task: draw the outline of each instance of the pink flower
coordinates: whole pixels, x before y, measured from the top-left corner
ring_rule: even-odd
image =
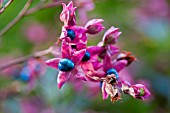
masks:
[[[120,37],[121,32],[119,32],[119,28],[115,28],[113,25],[111,28],[106,31],[103,37],[103,41],[104,45],[111,44],[115,44],[117,42],[119,35]]]
[[[45,72],[46,66],[44,61],[40,58],[36,59],[29,59],[26,63],[24,67],[22,69],[20,73],[20,74],[19,78],[23,81],[24,81],[28,82],[33,81],[38,77],[44,74]]]
[[[48,35],[47,36],[47,31],[46,27],[42,25],[37,23],[32,23],[34,24],[26,25],[25,32],[25,34],[28,40],[33,43],[36,44],[37,44],[41,43],[47,39]]]
[[[42,98],[36,97],[27,98],[29,97],[26,98],[21,100],[20,103],[20,107],[19,105],[20,109],[20,112],[23,113],[55,113],[54,109],[53,109],[46,104],[43,100]]]
[[[62,28],[62,32],[60,36],[60,40],[61,38],[62,40],[67,42],[76,47],[73,49],[75,49],[79,50],[84,49],[86,48],[87,38],[86,33],[86,29],[80,26],[76,26],[76,25],[74,26],[63,26]]]
[[[100,23],[104,21],[105,20],[100,19],[93,19],[89,21],[85,26],[86,30],[87,28],[87,33],[92,34],[96,34],[103,30],[104,30],[104,28],[102,24]]]
[[[116,58],[118,59],[114,59],[114,62],[112,62],[112,58],[108,52],[105,54],[105,56],[103,60],[103,70],[106,74],[105,76],[107,77],[108,75],[113,74],[115,75],[117,81],[119,78],[118,72],[120,71],[128,65],[128,59],[127,61],[126,57],[123,56],[121,57]],[[107,90],[106,85],[107,84],[103,82],[102,87],[103,100],[104,98],[105,100],[108,96],[108,91],[105,90]],[[117,89],[116,85],[115,88],[116,89]]]
[[[130,95],[134,97],[135,98],[139,99],[143,99],[143,100],[147,98],[151,95],[149,91],[146,87],[145,85],[141,84],[134,84],[136,85],[132,85],[129,89]]]
[[[47,65],[53,68],[58,69],[60,70],[58,76],[58,77],[57,81],[59,90],[63,85],[70,77],[70,76],[74,75],[78,78],[82,78],[80,77],[85,75],[84,74],[83,70],[79,67],[79,63],[80,63],[86,51],[87,50],[83,49],[79,51],[75,51],[71,49],[71,45],[68,43],[64,41],[62,43],[62,58],[54,58],[47,61],[46,62]]]
[[[125,67],[129,65],[135,60],[137,59],[131,54],[133,53],[129,52],[124,52],[126,51],[119,53],[116,59],[114,60],[113,65],[113,66],[118,72],[125,68]]]
[[[62,3],[63,7],[63,10],[61,14],[60,15],[60,19],[63,23],[64,21],[64,25],[68,25],[72,26],[76,24],[76,20],[75,13],[76,7],[73,7],[73,3],[71,0],[67,6],[66,5],[65,3]]]

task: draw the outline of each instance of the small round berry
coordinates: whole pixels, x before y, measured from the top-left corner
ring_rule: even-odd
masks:
[[[83,62],[87,62],[90,58],[90,54],[87,50],[86,52],[82,59]]]
[[[118,72],[114,69],[112,68],[107,71],[107,75],[109,75],[114,74],[116,77],[117,80],[119,77]]]
[[[27,66],[25,68],[24,66],[20,74],[20,79],[25,82],[29,81],[30,79],[30,72]]]
[[[69,29],[67,29],[67,37],[70,37],[72,41],[73,40],[75,39],[75,32],[73,30]]]
[[[66,71],[64,72],[72,70],[74,67],[74,63],[69,59],[65,58],[61,60],[60,61],[58,65],[59,70],[62,71]]]

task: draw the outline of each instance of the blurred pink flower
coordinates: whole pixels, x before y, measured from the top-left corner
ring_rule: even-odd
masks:
[[[137,14],[139,14],[138,17],[139,15],[141,19],[144,18],[142,19],[146,18],[146,19],[150,17],[160,17],[169,15],[169,9],[168,5],[167,0],[146,0],[144,1],[143,1],[145,5],[144,5],[140,8],[137,10]]]
[[[20,104],[21,112],[22,113],[54,113],[56,112],[52,109],[48,107],[47,108],[47,104],[46,106],[45,104],[42,100],[41,98],[33,97],[29,98],[27,98],[22,100]]]
[[[45,73],[46,67],[45,62],[40,58],[36,58],[38,59],[29,59],[25,64],[22,69],[19,77],[22,81],[29,82],[33,81],[38,78],[38,77],[43,75]]]
[[[47,31],[46,27],[44,25],[37,23],[30,23],[32,24],[25,25],[25,34],[28,40],[33,43],[35,44],[39,44],[46,40],[48,38]]]

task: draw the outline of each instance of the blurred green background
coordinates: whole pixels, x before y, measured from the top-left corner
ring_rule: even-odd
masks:
[[[147,82],[149,90],[150,90],[152,95],[150,99],[146,101],[137,100],[125,95],[122,95],[122,102],[115,102],[113,105],[108,98],[106,101],[102,100],[101,91],[97,96],[86,94],[91,91],[83,86],[78,86],[85,88],[79,92],[75,91],[71,83],[67,83],[60,91],[57,87],[56,78],[58,72],[54,69],[48,68],[45,74],[37,80],[36,87],[29,92],[29,93],[23,89],[26,85],[25,83],[21,83],[23,88],[19,94],[15,95],[11,95],[6,98],[0,100],[0,112],[5,113],[126,113],[170,113],[170,0],[96,0],[92,1],[88,0],[95,7],[89,11],[86,9],[82,9],[87,11],[88,19],[99,18],[105,19],[103,23],[106,29],[110,28],[112,26],[118,27],[122,33],[117,44],[122,50],[130,51],[137,57],[137,61],[127,68],[129,74],[133,77],[134,81],[143,81]],[[9,58],[13,59],[22,56],[28,55],[36,51],[42,50],[47,48],[51,45],[56,42],[58,37],[60,36],[62,24],[59,19],[60,12],[62,11],[62,7],[60,4],[59,6],[42,10],[24,17],[3,36],[0,45],[0,59]],[[27,0],[14,0],[10,6],[0,15],[0,30],[2,30],[19,12],[23,7]],[[0,74],[0,92],[3,90],[8,88],[14,81],[6,77],[2,74]],[[88,45],[96,45],[102,38],[104,31],[94,36],[90,36]],[[79,13],[81,7],[78,7],[76,14],[78,15],[77,24],[84,26],[86,22],[81,20]],[[28,31],[34,28],[31,26],[40,26],[36,29],[41,29],[40,32]],[[39,3],[39,0],[33,0],[31,7],[33,7]],[[33,109],[30,111],[24,111],[22,106],[27,106],[27,109]],[[33,40],[29,37],[43,38],[38,40]],[[36,35],[30,36],[28,32],[32,32]],[[79,0],[75,0],[74,2],[80,1]],[[40,34],[43,33],[43,36]]]

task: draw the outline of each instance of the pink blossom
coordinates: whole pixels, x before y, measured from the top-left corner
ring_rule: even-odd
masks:
[[[70,76],[75,75],[75,77],[81,78],[81,76],[84,76],[84,72],[83,71],[79,66],[79,64],[83,57],[86,51],[87,50],[83,49],[79,51],[74,51],[71,49],[71,45],[68,43],[64,41],[62,43],[62,58],[54,58],[46,61],[46,64],[51,67],[56,69],[60,69],[58,76],[58,77],[57,81],[59,90],[63,85],[70,77]],[[71,64],[71,69],[70,67]]]
[[[32,98],[26,99],[21,100],[20,104],[21,112],[24,113],[55,113],[55,111],[51,108],[50,108],[43,102],[41,98],[33,97]]]
[[[19,78],[24,81],[32,81],[36,79],[38,77],[44,74],[45,72],[46,66],[44,61],[40,58],[36,59],[29,59],[26,63],[22,70],[21,69],[20,77]]]
[[[101,19],[93,19],[89,21],[85,26],[86,30],[87,28],[87,33],[92,34],[96,34],[105,29],[101,23],[101,22],[105,21]]]
[[[145,1],[145,5],[141,6],[138,10],[137,8],[137,14],[136,12],[137,16],[141,17],[139,18],[140,20],[149,19],[151,17],[162,17],[169,16],[169,9],[168,5],[167,0],[145,0],[144,3]]]
[[[119,28],[115,28],[113,25],[111,28],[106,31],[103,37],[103,41],[104,45],[111,44],[115,44],[117,42],[119,35],[120,37],[121,32],[119,32]]]
[[[71,26],[76,24],[76,20],[75,13],[76,7],[73,7],[73,3],[71,0],[67,6],[66,5],[65,3],[62,3],[63,7],[63,10],[60,15],[60,19],[63,23],[64,21],[64,25],[70,25]]]
[[[143,99],[143,100],[150,96],[151,95],[149,91],[146,87],[145,85],[141,84],[134,84],[136,85],[132,85],[129,89],[130,95],[134,97],[134,98]]]
[[[26,25],[25,30],[25,34],[28,40],[33,43],[37,44],[41,43],[46,40],[48,36],[47,35],[47,30],[45,26],[41,24],[37,23],[32,23],[34,24]]]
[[[76,25],[74,26],[63,26],[62,28],[62,32],[60,36],[60,40],[61,39],[71,44],[72,45],[76,45],[76,49],[79,50],[84,49],[86,48],[87,38],[86,33],[86,29],[80,26],[76,26]],[[71,32],[71,33],[68,32],[72,31]]]
[[[114,60],[114,62],[112,62],[112,58],[110,54],[107,52],[106,53],[103,60],[103,71],[105,72],[105,76],[107,77],[106,73],[109,71],[107,70],[114,69],[118,72],[122,70],[124,68],[130,63],[128,62],[133,60],[129,60],[131,59],[126,57],[130,57],[130,53],[129,56],[125,56],[128,55],[124,53],[122,56],[118,55],[117,59]],[[103,82],[102,87],[102,91],[103,99],[105,99],[111,94],[108,94],[109,92],[105,90],[109,90],[106,88],[106,84],[108,84]],[[119,95],[119,91],[117,91],[117,86],[115,86],[114,91],[116,91]],[[110,84],[109,87],[111,87]],[[118,79],[117,77],[116,79]],[[118,78],[118,75],[117,76]]]

